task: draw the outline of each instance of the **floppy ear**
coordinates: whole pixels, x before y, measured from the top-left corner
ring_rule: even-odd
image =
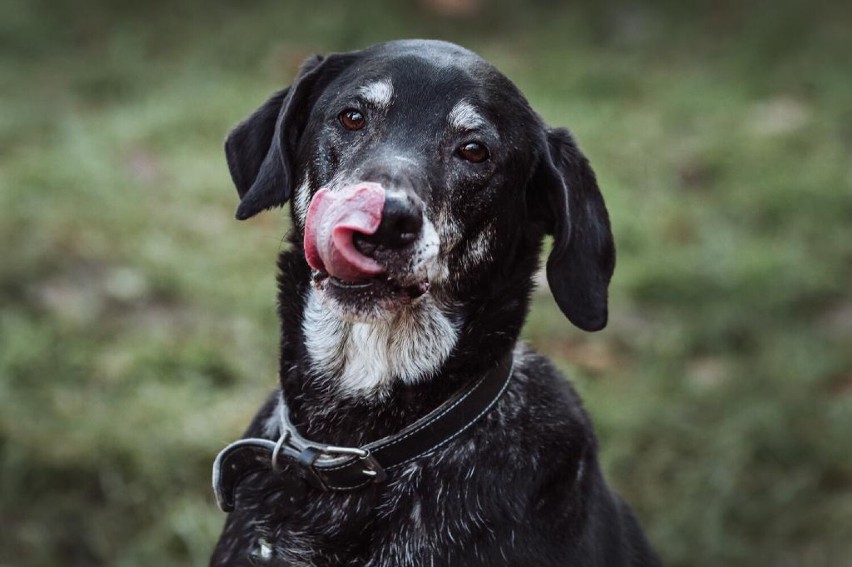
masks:
[[[546,264],[548,284],[559,307],[572,323],[583,330],[594,331],[602,329],[607,324],[607,289],[615,264],[615,250],[607,211],[592,168],[566,129],[555,129],[546,131],[546,148],[534,180],[533,215],[544,221],[546,233],[553,235],[553,247]]]
[[[293,163],[295,148],[309,112],[307,104],[316,81],[321,72],[323,58],[315,56],[303,65],[293,85],[272,95],[264,104],[232,130],[225,142],[225,152],[230,173],[241,200],[235,216],[240,220],[245,220],[266,209],[284,205],[291,195],[294,175]]]

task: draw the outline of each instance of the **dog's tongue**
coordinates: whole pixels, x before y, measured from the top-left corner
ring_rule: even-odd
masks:
[[[314,195],[306,214],[304,244],[306,259],[311,268],[324,271],[334,277],[347,281],[359,281],[384,272],[379,264],[356,249],[353,243],[354,234],[359,233],[367,235],[374,234],[380,225],[385,196],[384,190],[379,184],[367,182],[349,186],[334,192],[324,187]]]

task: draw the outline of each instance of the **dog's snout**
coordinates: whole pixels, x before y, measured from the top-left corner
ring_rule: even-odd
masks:
[[[355,244],[365,254],[371,254],[379,247],[393,250],[400,249],[414,242],[420,235],[423,225],[423,208],[411,199],[404,196],[388,196],[385,200],[379,226],[372,235],[357,234],[355,238]]]
[[[391,248],[399,248],[411,243],[418,237],[423,225],[422,210],[413,201],[403,198],[390,198],[385,201],[382,213],[382,220],[375,235],[379,244]]]

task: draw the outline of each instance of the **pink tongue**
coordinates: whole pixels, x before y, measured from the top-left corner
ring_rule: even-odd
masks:
[[[306,216],[304,244],[306,259],[311,268],[324,271],[336,278],[348,281],[362,280],[381,273],[385,270],[377,262],[358,251],[353,244],[354,233],[369,235],[375,233],[379,226],[386,192],[379,184],[366,182],[346,187],[333,193],[327,188],[320,189],[313,197]]]

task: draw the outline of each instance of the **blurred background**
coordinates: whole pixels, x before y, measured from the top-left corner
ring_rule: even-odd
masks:
[[[619,253],[607,330],[589,335],[569,326],[545,291],[539,292],[525,333],[530,343],[556,360],[578,387],[597,425],[606,475],[637,511],[654,545],[669,565],[852,565],[852,42],[852,5],[829,2],[691,2],[447,0],[330,2],[253,0],[241,2],[0,0],[0,565],[204,565],[224,520],[209,488],[210,466],[219,448],[237,438],[276,381],[277,325],[274,315],[274,263],[286,226],[280,211],[240,224],[232,218],[237,200],[220,146],[228,129],[291,79],[304,57],[404,36],[454,40],[480,53],[513,79],[550,124],[570,126],[597,171],[611,214]]]

